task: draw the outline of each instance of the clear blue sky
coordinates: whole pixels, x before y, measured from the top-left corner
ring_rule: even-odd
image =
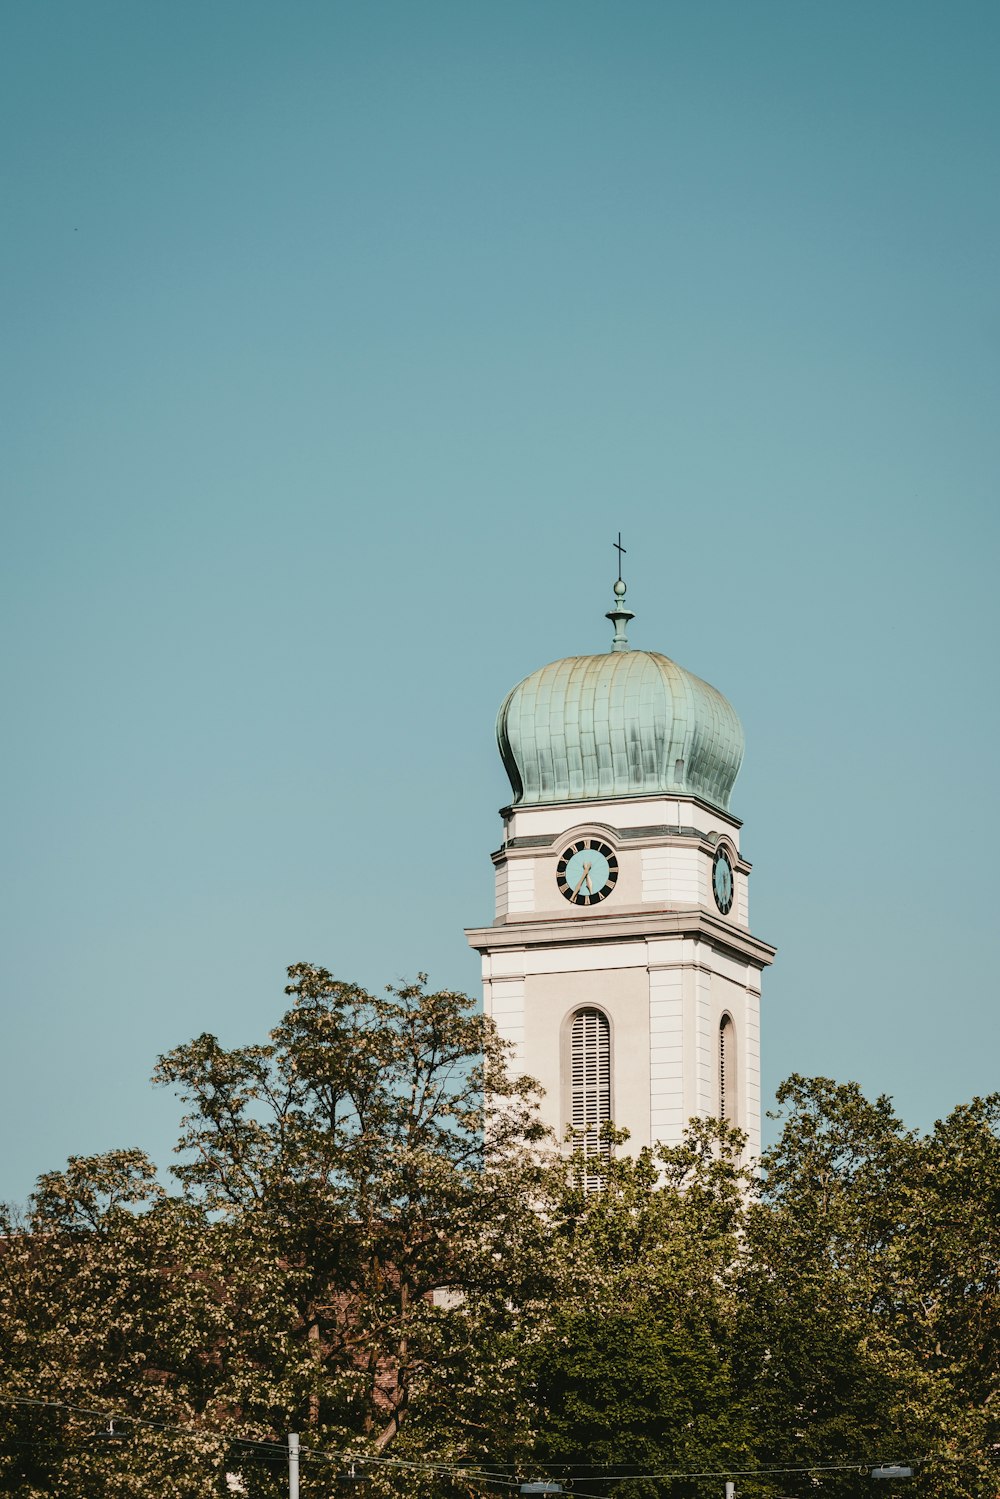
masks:
[[[0,67],[5,785],[1,1197],[19,1199],[66,1155],[137,1143],[167,1162],[178,1108],[146,1083],[157,1053],[207,1028],[231,1043],[262,1038],[280,1012],[285,965],[306,958],[373,987],[426,968],[435,984],[476,989],[479,975],[461,928],[488,920],[504,778],[492,739],[495,709],[511,684],[547,659],[605,648],[615,532],[624,531],[634,643],[664,651],[723,689],[744,719],[749,753],[733,798],[753,863],[752,925],[781,950],[765,990],[765,1085],[800,1069],[888,1090],[915,1125],[996,1084],[997,581],[1000,360],[1000,9],[993,3],[476,3],[57,3],[7,7]]]

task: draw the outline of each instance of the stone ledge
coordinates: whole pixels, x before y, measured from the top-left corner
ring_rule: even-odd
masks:
[[[625,914],[594,914],[584,918],[543,919],[525,918],[487,927],[465,929],[470,947],[481,953],[507,949],[554,948],[666,938],[697,937],[760,968],[771,965],[777,949],[742,929],[733,926],[700,906],[669,911]]]

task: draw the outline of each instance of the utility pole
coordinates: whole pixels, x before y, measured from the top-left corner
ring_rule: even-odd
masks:
[[[735,1483],[731,1481],[726,1481],[725,1486],[725,1499],[735,1499]]]
[[[299,1437],[297,1433],[288,1433],[288,1467],[289,1499],[299,1499]]]

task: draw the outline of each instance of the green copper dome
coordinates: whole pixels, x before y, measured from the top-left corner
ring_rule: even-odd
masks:
[[[513,804],[523,806],[670,793],[696,796],[725,811],[743,757],[744,739],[739,719],[728,701],[714,688],[660,653],[630,649],[623,628],[632,613],[624,608],[624,585],[618,580],[615,609],[607,616],[617,626],[614,641],[608,654],[564,658],[534,671],[514,688],[503,703],[497,719],[497,742],[513,791]]]

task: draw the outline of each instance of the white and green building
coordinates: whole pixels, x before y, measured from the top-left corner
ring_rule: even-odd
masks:
[[[514,1069],[537,1077],[545,1089],[543,1116],[561,1138],[570,1124],[596,1147],[596,1131],[606,1118],[630,1132],[630,1148],[678,1141],[689,1117],[723,1116],[747,1131],[749,1156],[760,1149],[760,979],[775,950],[749,930],[750,865],[741,851],[741,822],[730,810],[730,795],[744,754],[743,731],[734,709],[717,690],[660,653],[630,648],[624,582],[615,583],[614,638],[607,654],[567,657],[533,671],[510,692],[500,709],[496,735],[513,794],[502,813],[504,837],[495,854],[496,900],[493,924],[466,933],[482,960],[484,1007],[511,1046]]]

